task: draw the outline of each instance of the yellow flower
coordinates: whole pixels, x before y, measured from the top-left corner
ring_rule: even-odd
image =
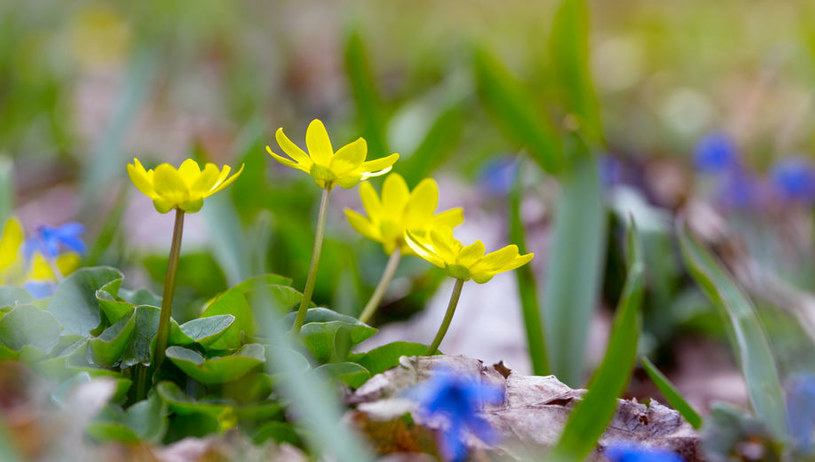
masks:
[[[21,272],[22,264],[20,256],[20,248],[24,240],[23,228],[18,220],[12,217],[8,219],[4,225],[2,235],[0,238],[0,282],[4,285],[14,282],[18,279]]]
[[[66,276],[77,270],[81,264],[81,256],[75,252],[68,252],[57,256],[54,260],[53,266],[41,253],[37,252],[32,256],[30,271],[26,279],[37,281],[54,281],[59,280],[54,273],[54,266],[58,270],[61,276]]]
[[[347,189],[351,188],[363,180],[388,173],[398,158],[398,154],[394,154],[378,159],[366,162],[367,150],[367,143],[362,137],[340,148],[335,154],[325,127],[320,120],[316,119],[309,124],[306,134],[306,145],[308,149],[308,154],[286,137],[281,128],[276,131],[276,139],[281,148],[291,159],[283,157],[275,153],[267,145],[267,152],[282,164],[305,172],[311,175],[317,185],[322,188],[331,189],[335,184]]]
[[[480,240],[468,246],[464,246],[454,238],[452,228],[432,229],[427,236],[421,237],[409,231],[405,235],[408,244],[420,257],[445,270],[449,276],[466,281],[472,278],[477,283],[487,283],[495,274],[518,268],[531,260],[535,254],[519,255],[518,246],[510,245],[485,255],[485,246]]]
[[[363,236],[383,244],[384,250],[390,256],[398,247],[402,254],[414,254],[404,239],[405,232],[410,229],[415,235],[424,236],[428,230],[444,227],[454,228],[464,221],[462,208],[455,208],[434,215],[438,202],[438,188],[435,181],[428,178],[421,181],[411,192],[401,175],[395,173],[388,176],[384,181],[381,200],[370,183],[363,183],[360,187],[360,197],[368,217],[346,208],[345,213],[351,226]]]
[[[204,169],[200,169],[196,161],[189,159],[185,160],[178,169],[167,163],[163,163],[157,166],[155,170],[145,170],[139,160],[134,158],[134,164],[127,164],[128,173],[133,183],[140,191],[153,200],[154,206],[159,213],[166,213],[177,208],[185,212],[192,213],[199,211],[203,205],[203,200],[230,185],[243,171],[243,164],[237,173],[228,178],[231,169],[228,165],[219,170],[215,164],[207,163]]]

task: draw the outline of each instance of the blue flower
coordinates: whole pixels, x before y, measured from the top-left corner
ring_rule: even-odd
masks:
[[[771,174],[771,179],[774,190],[778,193],[782,200],[793,202],[798,202],[811,205],[815,202],[815,166],[810,162],[802,158],[789,158],[777,162],[773,168]]]
[[[425,418],[435,418],[440,417],[446,421],[447,426],[439,436],[440,448],[446,460],[459,461],[466,457],[468,449],[465,443],[466,432],[472,433],[487,444],[495,444],[499,437],[479,413],[483,404],[501,404],[504,400],[504,388],[481,383],[477,379],[458,376],[448,369],[442,367],[435,370],[431,379],[420,386],[410,391],[410,395],[418,402],[418,412]]]
[[[30,280],[23,284],[24,289],[33,297],[36,299],[40,299],[49,297],[53,295],[56,287],[54,283],[49,281],[38,281]]]
[[[501,158],[491,159],[483,166],[479,175],[481,184],[483,184],[487,191],[494,195],[505,195],[511,190],[516,180],[519,168],[519,163],[516,158],[508,157],[499,157]]]
[[[727,172],[739,166],[739,155],[738,150],[734,142],[728,136],[721,132],[711,132],[700,139],[697,143],[694,149],[694,160],[696,167],[700,172],[713,173],[717,174]]]
[[[34,236],[26,240],[24,246],[24,253],[26,260],[30,260],[36,251],[48,259],[54,259],[60,254],[60,248],[64,248],[82,255],[86,252],[86,246],[79,236],[84,233],[85,227],[80,223],[72,222],[56,227],[42,225],[38,228]]]
[[[746,210],[757,208],[761,206],[765,197],[766,188],[761,179],[748,172],[741,171],[741,169],[736,169],[724,175],[718,185],[718,199],[722,206],[727,209]]]
[[[600,156],[598,160],[598,172],[601,179],[606,186],[614,185],[621,182],[623,177],[623,165],[617,157],[609,154],[605,154]]]
[[[807,372],[800,372],[790,376],[786,384],[787,419],[794,445],[800,451],[804,453],[810,453],[812,449],[812,437],[815,430],[815,375]]]
[[[683,462],[683,459],[676,453],[668,450],[652,448],[648,448],[631,442],[623,441],[613,443],[606,448],[604,455],[611,462]]]

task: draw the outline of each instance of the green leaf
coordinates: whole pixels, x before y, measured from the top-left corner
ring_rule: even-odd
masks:
[[[263,345],[257,344],[247,344],[232,355],[211,358],[207,359],[196,351],[176,346],[168,347],[165,354],[175,365],[192,378],[206,385],[211,385],[228,382],[240,378],[256,367],[262,365],[265,361],[265,351]]]
[[[788,435],[783,391],[769,342],[757,317],[752,303],[713,255],[689,235],[683,223],[678,223],[678,235],[684,261],[693,277],[714,304],[723,311],[730,323],[734,337],[734,344],[739,361],[741,370],[746,382],[751,403],[758,417],[764,422],[777,438],[783,439]]]
[[[300,437],[296,431],[296,427],[291,422],[268,422],[256,430],[252,435],[252,443],[259,445],[266,441],[271,440],[278,444],[283,443],[287,443],[299,447],[302,443]]]
[[[322,365],[316,368],[327,376],[343,382],[351,388],[357,388],[367,381],[371,377],[371,373],[365,368],[358,364],[350,362],[341,362],[337,363],[331,363]]]
[[[127,346],[135,329],[136,323],[135,311],[128,317],[124,317],[108,328],[98,337],[90,339],[89,344],[95,363],[103,367],[111,367],[121,360],[122,354]]]
[[[206,207],[201,211],[206,222],[212,254],[227,278],[228,284],[232,285],[244,280],[249,276],[251,253],[246,241],[246,237],[238,214],[228,194],[220,194],[207,199]]]
[[[122,354],[122,362],[120,366],[123,369],[130,367],[137,364],[150,365],[152,362],[151,342],[157,333],[160,316],[160,309],[152,306],[137,306],[134,313],[135,325],[134,330],[129,342]]]
[[[226,330],[221,337],[209,347],[213,349],[233,349],[241,346],[244,336],[256,335],[258,328],[254,313],[245,296],[246,292],[263,287],[271,299],[287,308],[298,303],[302,297],[300,293],[288,286],[292,280],[273,274],[269,274],[251,278],[229,289],[216,297],[205,309],[200,317],[203,318],[221,315],[233,315],[236,319]]]
[[[361,134],[368,143],[369,161],[389,154],[385,129],[386,119],[385,111],[378,91],[365,48],[364,42],[358,30],[351,30],[346,42],[344,55],[346,72],[352,95],[356,104],[356,114]]]
[[[120,300],[104,288],[103,288],[96,291],[95,296],[102,312],[110,323],[113,324],[125,317],[131,315],[135,306],[131,303]]]
[[[549,366],[544,337],[544,331],[541,311],[538,300],[537,282],[532,265],[524,265],[514,271],[517,280],[528,348],[534,374],[540,376],[549,375]],[[524,226],[521,216],[521,204],[523,184],[524,160],[521,158],[515,184],[509,196],[509,223],[510,241],[518,246],[519,252],[523,254],[527,253],[526,239]]]
[[[232,407],[228,405],[221,403],[203,400],[199,401],[189,397],[173,382],[163,381],[158,384],[156,388],[158,396],[166,403],[173,412],[182,415],[186,415],[205,414],[218,419],[231,411]]]
[[[192,320],[187,322],[180,326],[180,330],[188,337],[206,348],[210,346],[222,336],[228,327],[232,325],[235,320],[235,316],[229,314],[225,315],[219,315]]]
[[[86,335],[100,324],[100,310],[99,303],[96,297],[96,291],[106,285],[108,290],[119,285],[124,275],[114,268],[104,267],[91,267],[78,270],[64,279],[58,286],[48,305],[48,309],[65,328],[65,333],[69,334]],[[112,281],[115,284],[109,285]]]
[[[545,171],[554,174],[562,171],[565,165],[564,151],[561,146],[560,137],[550,120],[534,106],[532,97],[525,91],[521,85],[503,66],[498,60],[481,47],[474,51],[475,76],[481,100],[505,134],[517,144],[530,150],[534,158]]]
[[[365,353],[356,358],[352,357],[349,359],[359,364],[367,369],[373,375],[381,373],[398,365],[400,356],[423,356],[427,353],[428,345],[410,342],[398,341],[380,346]]]
[[[238,419],[245,421],[256,421],[281,420],[285,415],[285,407],[276,401],[266,400],[261,402],[257,402],[239,407],[235,409],[235,413]]]
[[[0,321],[0,341],[11,349],[19,351],[26,345],[33,346],[47,353],[59,343],[60,325],[52,314],[30,305],[21,305],[8,312]]]
[[[408,185],[412,187],[419,183],[422,179],[427,177],[453,153],[458,145],[463,119],[461,104],[456,101],[440,113],[413,154],[404,159],[400,158],[397,167]]]
[[[582,400],[575,404],[558,442],[550,454],[549,461],[571,461],[584,460],[591,452],[613,418],[617,408],[617,399],[625,390],[636,362],[638,339],[641,327],[641,308],[644,286],[644,272],[639,241],[635,229],[632,225],[628,232],[629,262],[627,278],[614,320],[605,356],[601,364],[590,381],[589,388]]]
[[[605,246],[607,219],[604,204],[604,195],[594,160],[587,155],[574,164],[574,170],[561,178],[561,192],[556,205],[554,231],[543,290],[543,305],[545,338],[551,372],[568,385],[575,387],[581,385],[584,369],[586,344],[590,322],[596,308],[601,279],[604,268]]]
[[[226,398],[231,399],[240,404],[254,403],[268,398],[272,390],[272,378],[267,374],[259,372],[248,374],[241,378],[223,384],[221,395]]]
[[[307,312],[305,321],[300,333],[303,344],[307,347],[317,361],[322,363],[330,359],[334,350],[337,333],[342,329],[347,332],[351,346],[358,344],[376,333],[377,329],[360,322],[356,318],[338,313],[326,308],[311,308]],[[292,312],[284,317],[282,323],[287,326],[292,326],[296,313]]]
[[[157,307],[160,307],[162,302],[162,298],[151,291],[146,289],[131,290],[120,288],[117,295],[124,300],[134,305],[145,305]]]
[[[22,304],[27,304],[33,301],[33,298],[25,289],[17,287],[4,286],[0,288],[0,307],[15,307]]]
[[[646,372],[651,379],[665,398],[691,425],[694,429],[699,430],[702,425],[702,418],[693,408],[681,395],[672,384],[656,367],[647,357],[643,356],[639,359]]]
[[[126,412],[123,421],[125,425],[134,431],[141,441],[156,444],[160,443],[167,430],[168,423],[167,414],[167,404],[161,399],[157,393],[153,393],[148,399],[136,403],[129,407]]]
[[[567,111],[578,116],[580,120],[580,129],[592,142],[602,139],[602,130],[599,104],[592,81],[589,65],[589,14],[586,0],[562,0],[556,12],[549,41],[549,54],[551,58],[551,67],[558,90],[562,92]]]

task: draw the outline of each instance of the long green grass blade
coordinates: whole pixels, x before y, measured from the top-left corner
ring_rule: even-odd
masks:
[[[741,370],[746,382],[751,403],[757,415],[778,438],[785,438],[788,434],[785,417],[785,406],[782,388],[769,342],[757,317],[753,304],[732,279],[716,258],[687,232],[684,223],[678,222],[677,231],[684,261],[693,277],[716,306],[723,310],[730,322]]]
[[[525,265],[515,270],[520,297],[522,311],[533,373],[540,376],[549,375],[549,367],[545,344],[542,317],[538,300],[537,282],[531,265]],[[517,245],[521,254],[527,253],[525,230],[521,217],[521,212],[523,169],[521,165],[514,187],[509,196],[510,221],[509,226],[511,242]]]
[[[668,402],[672,406],[689,422],[694,429],[700,429],[702,424],[702,418],[676,389],[673,385],[656,367],[647,357],[643,356],[639,359],[646,372],[651,379]]]
[[[498,60],[482,48],[477,48],[474,53],[474,71],[481,100],[505,134],[520,147],[528,148],[532,153],[534,158],[544,170],[550,173],[559,173],[565,165],[564,153],[560,141],[560,137],[550,120],[539,112],[538,108],[534,106],[532,97],[525,91],[521,85],[503,66]]]
[[[267,352],[269,359],[267,366],[269,373],[281,378],[275,385],[278,392],[290,403],[289,407],[299,423],[307,430],[308,444],[314,453],[339,462],[365,462],[372,460],[363,443],[349,427],[340,423],[342,412],[342,407],[338,399],[339,394],[318,371],[311,369],[306,372],[302,372],[302,357],[292,353],[296,351],[303,351],[304,347],[279,324],[277,314],[285,312],[288,307],[278,306],[268,297],[264,296],[264,290],[253,291],[250,303],[255,309],[265,337],[275,340],[275,344]]]
[[[613,418],[617,408],[617,399],[625,390],[636,362],[638,341],[641,325],[641,309],[644,287],[644,267],[636,229],[632,224],[627,235],[629,260],[628,272],[622,296],[618,305],[606,353],[603,361],[591,380],[588,391],[582,400],[576,404],[565,426],[560,439],[550,454],[549,461],[577,461],[585,459],[591,452]]]
[[[428,131],[425,137],[411,156],[403,160],[397,166],[398,170],[402,175],[409,186],[413,187],[424,178],[428,176],[455,151],[461,130],[462,120],[461,108],[457,102],[443,110]]]
[[[0,157],[0,223],[4,223],[13,213],[15,201],[15,197],[13,161],[8,155],[2,154]]]
[[[557,8],[549,41],[549,53],[551,57],[551,68],[558,90],[562,95],[567,110],[578,116],[580,120],[580,131],[594,142],[601,140],[602,130],[599,104],[593,85],[589,65],[589,14],[586,0],[563,0]]]
[[[345,45],[345,67],[353,98],[356,103],[357,117],[362,134],[368,143],[369,160],[381,157],[389,154],[386,132],[386,124],[385,111],[375,81],[363,40],[358,30],[352,30]]]
[[[554,233],[544,284],[543,303],[545,338],[551,372],[566,384],[575,387],[582,384],[585,351],[590,322],[596,306],[604,263],[607,220],[601,184],[594,159],[584,154],[575,164],[573,169],[561,179],[561,194],[556,205]]]

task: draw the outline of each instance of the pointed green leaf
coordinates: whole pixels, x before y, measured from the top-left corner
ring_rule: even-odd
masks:
[[[113,324],[125,317],[131,315],[135,306],[131,303],[119,299],[103,288],[96,291],[95,296],[98,302],[100,309],[107,319],[109,323]]]
[[[788,435],[783,391],[770,345],[755,312],[753,304],[732,279],[728,273],[710,252],[689,235],[683,223],[678,223],[678,236],[684,260],[691,274],[714,304],[723,311],[729,320],[734,334],[736,353],[740,363],[741,370],[746,382],[751,403],[757,415],[778,438],[784,438]]]
[[[341,328],[347,332],[351,346],[358,344],[376,333],[377,329],[360,322],[356,318],[338,313],[326,308],[310,308],[307,312],[305,321],[300,333],[301,340],[318,362],[325,362],[331,357],[334,350],[337,333]],[[292,312],[283,318],[282,324],[290,327],[293,323],[296,313]]]
[[[702,425],[702,418],[682,396],[668,379],[656,367],[646,356],[641,356],[641,363],[648,375],[671,406],[677,410],[694,429],[699,430]]]
[[[52,314],[30,305],[21,305],[9,311],[0,321],[0,341],[11,349],[19,351],[26,345],[33,346],[47,353],[59,343],[60,325]]]
[[[152,306],[137,306],[134,313],[135,324],[133,333],[127,346],[122,354],[122,362],[120,366],[123,369],[130,367],[137,364],[150,365],[152,362],[151,342],[157,333],[160,315],[160,309]]]
[[[206,385],[211,385],[223,383],[238,379],[254,368],[261,365],[265,362],[265,351],[263,346],[259,344],[247,344],[232,355],[211,358],[207,359],[197,352],[186,348],[175,346],[167,348],[166,355],[175,365],[192,378]]]
[[[371,68],[362,38],[358,30],[353,30],[349,35],[345,45],[345,66],[348,80],[356,106],[357,119],[362,136],[366,139],[368,145],[369,161],[390,154],[387,143],[385,126],[386,116]]]
[[[644,270],[639,241],[635,229],[632,225],[628,232],[629,264],[627,278],[614,320],[610,337],[604,359],[592,378],[586,394],[575,406],[567,421],[559,440],[547,459],[554,461],[574,461],[583,460],[588,457],[614,416],[617,408],[617,400],[625,390],[636,362],[638,340],[641,327],[641,315],[640,311],[644,287]]]
[[[495,57],[482,48],[477,48],[474,53],[474,64],[478,90],[482,101],[500,127],[512,141],[530,150],[534,158],[545,171],[555,174],[561,171],[565,165],[564,153],[561,146],[560,137],[548,117],[544,115],[534,106],[533,99]]]
[[[568,385],[576,387],[581,384],[584,371],[586,345],[589,325],[597,305],[601,279],[604,269],[605,246],[607,219],[601,183],[594,160],[589,156],[583,156],[571,172],[561,178],[561,192],[556,205],[553,240],[551,244],[543,290],[543,305],[545,338],[551,372]]]
[[[208,347],[220,338],[224,333],[228,327],[232,325],[235,320],[235,316],[229,314],[225,315],[219,315],[191,320],[180,326],[180,330],[187,336],[204,347]]]
[[[124,317],[108,328],[98,337],[90,339],[89,344],[94,360],[95,364],[105,367],[111,367],[122,359],[122,354],[127,346],[135,329],[136,323],[136,317],[134,311],[128,317]]]
[[[99,303],[96,298],[96,291],[106,285],[111,289],[121,283],[123,276],[117,269],[106,267],[92,267],[79,269],[59,283],[48,305],[48,309],[65,328],[65,333],[81,335],[86,335],[100,324],[100,310]],[[114,285],[107,285],[113,281]]]

